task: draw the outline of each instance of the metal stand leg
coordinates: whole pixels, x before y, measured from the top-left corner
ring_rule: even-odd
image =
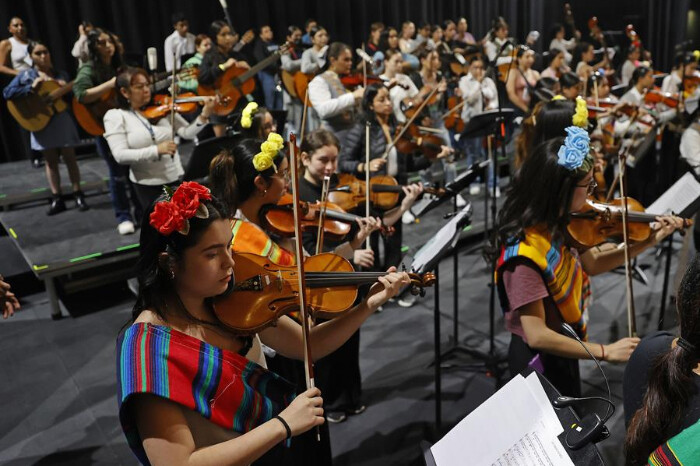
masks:
[[[55,279],[52,277],[46,277],[44,281],[49,299],[49,303],[51,308],[51,318],[55,320],[61,319],[63,316],[61,312],[60,303],[59,299],[57,295],[55,284]]]

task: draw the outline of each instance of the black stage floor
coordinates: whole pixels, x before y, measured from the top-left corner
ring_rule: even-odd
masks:
[[[11,465],[40,464],[135,464],[118,424],[115,381],[114,346],[116,335],[128,319],[133,297],[123,282],[76,295],[76,305],[88,311],[78,317],[56,321],[50,320],[46,292],[22,297],[23,309],[11,320],[0,322],[0,397],[2,408],[0,419],[0,463]],[[368,407],[367,411],[331,428],[332,446],[336,465],[390,465],[420,464],[419,441],[434,441],[434,390],[433,369],[428,367],[433,357],[433,294],[436,290],[429,289],[426,297],[407,310],[390,303],[366,322],[361,333],[361,360],[364,400]],[[475,348],[487,350],[489,274],[478,250],[472,254],[459,253],[459,341]],[[591,313],[590,336],[593,341],[610,341],[625,332],[624,277],[610,273],[593,279],[595,299]],[[495,381],[485,375],[454,369],[443,374],[443,424],[451,427],[494,392]],[[644,334],[656,328],[664,263],[647,252],[639,263],[649,265],[650,286],[635,286],[639,332]],[[604,363],[618,409],[609,424],[613,436],[599,445],[607,464],[621,464],[622,440],[624,432],[620,385],[623,367]],[[404,243],[411,251],[420,246],[433,234],[448,207],[443,207],[418,223],[404,227]],[[440,268],[442,310],[443,345],[447,347],[452,321],[452,262],[447,260]],[[601,394],[604,387],[600,376],[592,363],[582,362],[585,394]],[[504,355],[509,340],[498,311],[496,347]],[[90,200],[96,212],[108,208],[95,197]],[[667,326],[674,326],[672,308],[667,311]],[[48,230],[26,233],[49,236]],[[476,198],[474,207],[484,204]],[[46,224],[44,216],[37,225]],[[69,223],[69,212],[64,218]]]

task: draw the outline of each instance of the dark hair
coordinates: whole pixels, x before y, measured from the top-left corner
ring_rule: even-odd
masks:
[[[37,46],[42,45],[48,49],[48,46],[40,40],[30,40],[28,43],[27,48],[27,52],[31,57],[31,55],[33,51]]]
[[[322,30],[326,30],[325,28],[317,23],[316,26],[312,27],[309,32],[309,35],[310,39],[313,39],[316,34]]]
[[[552,63],[557,56],[564,53],[561,50],[557,49],[550,49],[548,53],[549,57],[548,55],[547,67],[551,66]]]
[[[382,31],[385,27],[384,23],[382,22],[375,22],[370,25],[370,32],[374,32],[377,30],[382,29]]]
[[[443,29],[444,30],[448,28],[450,24],[454,24],[456,23],[452,20],[448,19],[444,21],[443,21],[442,25]]]
[[[171,17],[171,23],[173,26],[179,22],[182,21],[188,21],[187,18],[183,12],[174,12]]]
[[[388,27],[381,33],[378,45],[378,50],[386,54],[386,50],[391,50],[389,43],[389,36],[392,31],[399,33],[394,27]],[[398,48],[394,49],[398,51]]]
[[[330,131],[324,128],[320,128],[305,136],[300,147],[301,152],[305,152],[310,156],[316,151],[322,147],[327,146],[334,146],[340,151],[340,143],[338,138]]]
[[[544,101],[549,102],[556,94],[555,89],[559,83],[556,78],[546,77],[541,77],[539,81],[535,84],[535,90],[533,93],[533,99],[537,104],[537,101]]]
[[[209,29],[209,35],[214,45],[218,45],[217,38],[220,31],[225,27],[229,27],[232,34],[235,34],[234,30],[226,21],[222,20],[215,20],[210,24]]]
[[[133,78],[137,75],[143,75],[149,81],[149,76],[147,71],[141,68],[131,67],[122,68],[117,75],[115,83],[115,89],[119,106],[121,109],[130,109],[130,102],[121,94],[121,89],[129,88],[133,81]]]
[[[673,64],[674,68],[678,68],[684,66],[694,63],[696,60],[693,54],[688,52],[683,53],[678,53],[674,58]]]
[[[640,79],[650,72],[652,72],[650,68],[646,66],[640,66],[635,69],[629,82],[629,86],[630,90],[633,86],[635,86],[639,80]]]
[[[641,51],[640,47],[634,44],[630,44],[626,52],[626,57],[629,57],[630,54],[637,51]]]
[[[363,112],[365,121],[370,121],[373,125],[377,122],[375,113],[372,107],[374,98],[375,98],[380,90],[387,88],[381,83],[373,83],[368,85],[365,89],[361,104],[361,108]],[[393,111],[390,120],[390,125],[394,118]]]
[[[575,112],[575,103],[568,100],[551,100],[553,101],[542,102],[533,107],[533,111],[530,116],[523,121],[522,129],[516,140],[516,165],[519,166],[533,153],[534,148],[538,146],[546,140],[564,135],[567,127],[572,125],[572,119]]]
[[[167,236],[163,235],[150,225],[150,214],[153,210],[157,202],[169,200],[163,193],[147,210],[142,220],[139,244],[139,259],[136,267],[139,289],[132,313],[132,322],[143,310],[153,310],[162,320],[167,321],[168,315],[173,312],[193,322],[226,329],[223,324],[219,325],[201,321],[190,314],[179,299],[167,269],[165,269],[160,257],[161,253],[167,253],[169,261],[177,262],[182,260],[184,251],[196,245],[204,233],[215,220],[228,218],[228,213],[223,205],[214,197],[208,201],[202,201],[209,213],[209,217],[205,219],[194,217],[188,220],[189,224],[189,231],[187,235],[174,232]],[[168,305],[168,296],[174,297],[177,304],[175,309]]]
[[[327,53],[327,57],[330,62],[330,58],[337,60],[342,53],[346,50],[351,50],[350,46],[342,42],[333,42],[330,46]]]
[[[564,28],[563,24],[559,23],[553,23],[550,29],[550,37],[552,41],[555,38],[557,33],[563,28]]]
[[[384,62],[387,63],[385,62],[389,60],[395,55],[402,55],[399,49],[388,49],[384,51]]]
[[[301,33],[301,29],[298,26],[294,25],[289,25],[287,29],[287,36],[292,36],[296,31],[300,31]]]
[[[562,89],[567,88],[573,87],[579,85],[581,81],[581,79],[578,75],[570,71],[563,74],[559,79]]]
[[[516,239],[523,239],[524,229],[541,224],[545,225],[553,238],[561,237],[569,220],[569,210],[576,184],[587,175],[579,170],[570,171],[559,164],[557,154],[564,141],[564,137],[556,137],[541,144],[524,160],[522,165],[515,175],[506,193],[506,200],[498,216],[498,246],[504,246]]]
[[[583,54],[587,52],[590,47],[593,45],[589,43],[582,40],[576,47],[572,56],[571,62],[572,66],[576,65],[578,62],[582,61]]]
[[[519,60],[525,53],[532,51],[535,52],[529,46],[525,45],[519,45],[517,48],[516,56]]]
[[[697,376],[692,372],[700,358],[698,352],[693,353],[677,345],[658,357],[649,371],[648,387],[640,408],[634,415],[628,427],[625,443],[627,465],[646,464],[648,456],[660,445],[674,435],[680,428],[691,397],[696,394],[694,380]],[[696,255],[684,275],[679,287],[676,304],[680,327],[680,336],[696,347],[700,349],[700,256]]]
[[[251,114],[251,124],[250,128],[246,128],[240,127],[240,131],[245,139],[265,139],[265,136],[263,136],[263,130],[265,115],[271,112],[265,107],[260,106]],[[240,118],[239,120],[239,126],[240,124]]]
[[[117,38],[114,34],[104,29],[95,27],[92,30],[88,32],[87,36],[88,50],[90,59],[94,64],[98,65],[102,64],[99,54],[98,47],[98,43],[99,37],[103,34],[108,35],[114,46],[115,50],[111,60],[110,66],[114,69],[118,69],[123,65]]]
[[[259,175],[269,183],[271,178],[275,173],[275,169],[271,167],[261,172],[256,170],[253,165],[253,157],[260,152],[261,141],[257,139],[244,139],[230,149],[224,149],[212,160],[210,167],[209,180],[213,194],[224,204],[229,212],[233,213],[239,208],[241,203],[248,199],[255,191],[255,179]],[[280,152],[274,159],[275,166],[279,167],[284,158]]]
[[[195,37],[195,48],[199,47],[203,41],[210,38],[208,35],[204,34],[197,34]]]
[[[258,34],[262,34],[263,29],[266,27],[270,28],[272,30],[271,26],[268,24],[262,24],[258,29]]]
[[[596,71],[589,76],[587,80],[587,88],[586,86],[588,96],[593,96],[594,91],[596,87],[599,87],[606,78],[605,75]]]
[[[309,18],[305,21],[304,26],[305,31],[311,23],[318,23],[315,19],[311,18]]]
[[[504,17],[500,16],[496,17],[492,22],[491,34],[494,35],[499,29],[508,27],[508,25]]]

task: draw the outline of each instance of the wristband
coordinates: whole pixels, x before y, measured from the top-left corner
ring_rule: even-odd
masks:
[[[602,344],[600,344],[601,348],[602,355],[601,356],[601,360],[605,361],[605,356],[604,345]]]
[[[278,415],[273,418],[280,421],[284,427],[286,431],[286,436],[285,440],[287,440],[291,439],[292,435],[291,429],[287,423],[281,416]]]

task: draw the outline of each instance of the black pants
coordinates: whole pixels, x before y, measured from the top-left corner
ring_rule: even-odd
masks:
[[[145,185],[137,183],[132,183],[137,197],[141,206],[142,206],[144,212],[149,212],[152,204],[163,192],[163,185]],[[174,189],[180,184],[179,180],[166,185]],[[136,219],[137,222],[141,222],[142,219]]]
[[[544,367],[544,375],[549,381],[562,395],[574,397],[581,397],[581,386],[578,360],[574,359],[566,358],[540,352],[539,356]],[[508,358],[509,368],[511,376],[515,376],[527,368],[529,363],[538,353],[527,345],[520,336],[512,333],[509,349]]]

